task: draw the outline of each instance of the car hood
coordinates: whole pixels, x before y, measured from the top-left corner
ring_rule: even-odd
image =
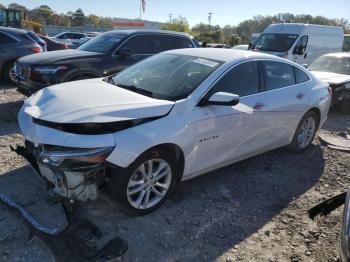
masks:
[[[35,118],[56,123],[103,123],[163,116],[167,114],[172,108],[175,102],[155,99],[130,91],[105,82],[102,78],[94,79],[69,82],[48,87],[39,91],[24,101],[23,111]]]
[[[46,52],[38,54],[34,54],[23,57],[18,60],[21,63],[25,64],[46,65],[56,64],[61,62],[65,62],[79,58],[95,58],[100,57],[105,55],[101,53],[100,53],[77,50],[68,49],[66,50],[61,50]]]
[[[350,75],[341,74],[329,72],[313,71],[311,71],[316,77],[325,82],[329,84],[336,84],[334,85],[342,84],[348,82],[350,82]]]

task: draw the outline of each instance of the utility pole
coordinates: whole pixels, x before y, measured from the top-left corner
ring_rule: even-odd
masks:
[[[169,13],[169,21],[171,24],[172,20],[172,13]]]
[[[208,15],[209,29],[209,33],[211,29],[211,25],[212,15],[214,13],[210,12],[209,11]]]

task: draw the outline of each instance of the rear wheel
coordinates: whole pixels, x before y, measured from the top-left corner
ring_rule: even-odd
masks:
[[[15,84],[16,82],[15,72],[14,67],[14,62],[10,62],[5,66],[3,71],[3,75],[5,82],[12,84]]]
[[[295,132],[292,142],[288,147],[291,151],[296,152],[300,152],[304,151],[307,147],[309,147],[313,140],[317,130],[319,120],[317,114],[312,111],[308,111],[301,120]]]
[[[120,171],[113,172],[111,175],[111,179],[107,187],[107,191],[111,197],[117,200],[122,211],[130,215],[144,215],[149,213],[161,206],[166,200],[175,187],[177,174],[175,166],[175,162],[171,155],[166,150],[160,149],[154,149],[143,154],[132,164],[127,168]]]

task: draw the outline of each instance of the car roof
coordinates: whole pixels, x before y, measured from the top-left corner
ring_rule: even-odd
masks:
[[[15,28],[9,27],[4,27],[0,26],[0,30],[3,31],[7,32],[20,33],[24,34],[28,32],[27,30]]]
[[[322,56],[325,56],[340,57],[350,57],[350,52],[336,52],[334,53],[329,53]]]
[[[185,36],[189,37],[190,35],[186,33],[181,32],[177,32],[168,30],[164,30],[148,29],[136,29],[134,30],[113,30],[105,32],[106,33],[115,33],[128,35],[135,34],[151,33],[168,34],[183,36]]]
[[[263,53],[259,52],[240,50],[234,49],[229,49],[207,48],[187,48],[185,49],[178,49],[174,50],[166,51],[166,53],[185,55],[201,57],[201,58],[217,60],[226,63],[237,61],[241,61],[251,59],[264,59],[275,60],[283,62],[289,61],[285,59],[276,56]]]

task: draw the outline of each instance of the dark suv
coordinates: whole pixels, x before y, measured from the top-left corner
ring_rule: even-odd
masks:
[[[14,82],[14,70],[13,65],[15,61],[19,58],[30,54],[41,53],[43,50],[41,46],[33,39],[33,33],[24,30],[12,28],[0,27],[0,78],[2,77],[5,81],[10,82]]]
[[[194,48],[199,47],[198,42],[191,36],[187,34],[174,32],[155,30],[116,30],[101,34],[90,40],[75,50],[66,50],[54,51],[39,55],[29,56],[19,59],[16,63],[17,68],[23,68],[26,70],[18,70],[19,87],[21,91],[32,93],[32,92],[47,86],[68,81],[107,76],[116,73],[133,64],[154,54],[171,49],[190,48]]]

